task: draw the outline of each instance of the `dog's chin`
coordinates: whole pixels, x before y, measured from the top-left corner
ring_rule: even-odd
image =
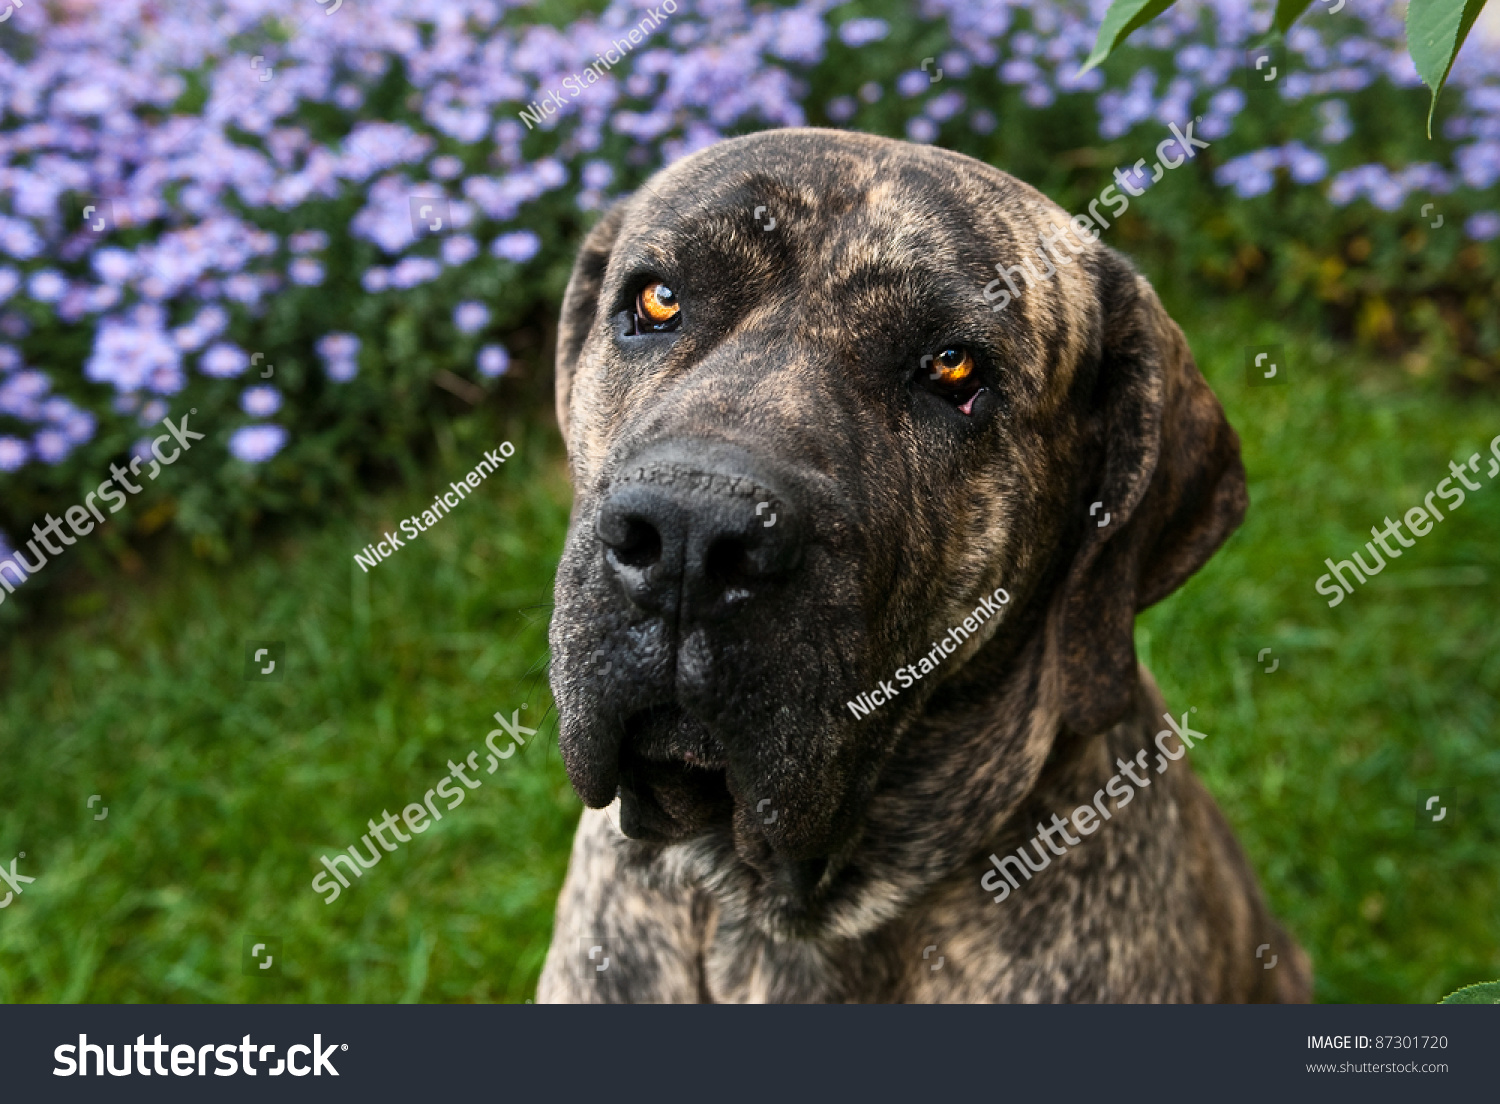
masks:
[[[727,762],[721,746],[707,730],[676,706],[659,706],[637,713],[626,720],[619,761],[620,828],[630,839],[662,844],[682,842],[718,829],[728,828],[734,820],[734,800],[728,784]]]
[[[777,844],[780,812],[735,785],[724,748],[711,730],[675,704],[643,710],[627,719],[620,751],[619,791],[621,832],[644,843],[673,844],[711,837],[730,843],[739,859],[757,873],[759,882],[795,914],[809,907],[828,862],[824,855],[787,855]]]

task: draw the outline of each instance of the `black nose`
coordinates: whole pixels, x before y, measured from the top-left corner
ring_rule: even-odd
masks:
[[[787,578],[801,565],[803,528],[794,503],[762,466],[744,454],[722,449],[695,451],[679,449],[626,463],[599,510],[595,525],[605,562],[631,602],[643,610],[681,618],[702,619],[724,614]]]

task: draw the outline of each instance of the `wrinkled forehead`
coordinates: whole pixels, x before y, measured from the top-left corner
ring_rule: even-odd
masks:
[[[857,275],[904,274],[914,269],[953,273],[969,269],[968,290],[978,296],[973,279],[996,241],[1013,233],[1021,185],[998,174],[986,176],[959,162],[950,163],[914,147],[887,148],[796,140],[743,146],[728,143],[687,159],[655,177],[636,197],[621,242],[674,262],[728,259],[788,272],[813,270],[835,281]]]

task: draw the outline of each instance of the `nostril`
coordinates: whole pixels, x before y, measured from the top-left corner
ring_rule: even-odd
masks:
[[[616,560],[622,565],[637,568],[649,567],[660,559],[662,550],[661,534],[652,524],[638,517],[630,517],[625,520],[623,535],[620,540],[611,542],[610,546]]]
[[[704,571],[706,578],[720,589],[726,589],[749,582],[755,573],[746,544],[740,538],[722,537],[710,543],[704,558]]]

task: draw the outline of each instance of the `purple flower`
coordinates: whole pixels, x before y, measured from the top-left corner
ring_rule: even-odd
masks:
[[[329,378],[336,382],[348,382],[358,373],[358,362],[352,358],[346,360],[332,360],[325,362],[325,371]]]
[[[361,345],[359,338],[349,333],[331,333],[316,341],[315,348],[323,360],[326,374],[336,382],[346,382],[358,372],[357,358]]]
[[[27,260],[41,253],[44,247],[43,241],[28,222],[0,215],[0,252],[6,253],[19,260]]]
[[[183,351],[193,351],[199,348],[209,340],[221,334],[228,325],[229,317],[227,311],[215,304],[205,308],[189,323],[173,331],[173,337],[176,347]]]
[[[323,251],[329,245],[329,237],[326,232],[314,229],[294,233],[288,240],[288,246],[291,252],[298,254]]]
[[[1468,237],[1476,241],[1487,241],[1500,237],[1500,213],[1492,211],[1484,211],[1471,216],[1465,223],[1465,232]]]
[[[434,279],[441,274],[442,266],[433,258],[417,256],[408,256],[396,264],[390,271],[390,285],[399,288],[410,288]]]
[[[33,418],[40,417],[40,406],[38,401],[51,390],[51,380],[47,375],[34,369],[27,369],[10,376],[0,388],[0,395],[28,400],[27,412],[18,416]],[[16,413],[7,409],[7,413]]]
[[[0,303],[8,300],[21,285],[21,280],[15,269],[0,266]]]
[[[928,74],[919,70],[910,70],[900,75],[896,82],[896,87],[899,94],[907,98],[915,97],[928,90],[932,82]]]
[[[267,385],[257,385],[246,390],[241,397],[241,408],[253,417],[268,417],[276,413],[282,405],[282,394],[274,387]]]
[[[1327,173],[1327,162],[1323,156],[1297,142],[1291,142],[1284,149],[1286,162],[1293,180],[1300,184],[1311,184],[1323,179]]]
[[[147,402],[141,409],[138,419],[139,423],[144,426],[151,426],[160,422],[168,413],[168,405],[160,399],[154,399]]]
[[[1467,186],[1476,190],[1485,190],[1500,182],[1500,141],[1480,141],[1458,149],[1454,156],[1460,175]]]
[[[46,303],[54,303],[61,299],[68,287],[66,279],[54,270],[47,269],[33,273],[28,282],[28,293],[33,300]]]
[[[1242,111],[1246,103],[1246,94],[1237,85],[1219,89],[1211,98],[1209,104],[1209,110],[1216,114],[1230,116],[1236,115]]]
[[[448,180],[458,176],[463,172],[463,161],[454,155],[442,155],[433,159],[429,165],[429,171],[435,177],[442,180]]]
[[[1206,46],[1199,44],[1194,44],[1185,47],[1176,54],[1175,65],[1177,71],[1184,73],[1194,72],[1204,68],[1212,61],[1212,51]]]
[[[304,286],[316,286],[321,285],[324,279],[324,267],[318,260],[308,257],[297,257],[288,268],[288,274],[293,283]]]
[[[906,125],[906,135],[910,141],[925,144],[929,144],[935,141],[938,135],[938,127],[936,123],[925,117],[919,116],[909,120]]]
[[[772,53],[782,59],[811,65],[822,58],[827,35],[827,31],[819,11],[800,8],[793,8],[780,13],[776,35],[770,47]]]
[[[925,114],[935,121],[940,123],[952,118],[962,111],[965,104],[965,97],[961,92],[950,90],[935,97],[926,105]]]
[[[583,184],[588,188],[602,191],[613,183],[615,176],[614,168],[607,161],[597,160],[591,160],[584,164],[581,176]]]
[[[92,381],[110,383],[119,391],[135,391],[147,386],[164,387],[171,381],[182,379],[180,349],[164,329],[164,313],[159,307],[142,305],[122,316],[107,317],[101,321],[91,353],[84,367],[84,377]]]
[[[30,457],[30,446],[22,439],[8,435],[0,437],[0,472],[12,472],[17,470],[25,464]]]
[[[858,104],[852,96],[839,96],[827,103],[825,110],[830,119],[839,123],[846,123],[852,119],[858,110]]]
[[[1026,84],[1038,78],[1042,74],[1039,68],[1034,62],[1024,58],[1015,58],[1004,63],[999,70],[999,75],[1002,81],[1011,84]]]
[[[1353,134],[1353,127],[1348,115],[1347,105],[1344,101],[1335,99],[1322,102],[1318,106],[1318,114],[1323,123],[1319,137],[1324,144],[1339,144]]]
[[[496,344],[490,344],[480,349],[477,358],[477,366],[481,374],[490,378],[494,378],[504,375],[508,369],[510,361],[509,353],[503,346]]]
[[[455,309],[453,316],[454,325],[458,330],[466,335],[476,333],[487,325],[490,319],[490,311],[486,306],[476,301],[466,301],[460,303]]]
[[[110,285],[101,285],[89,289],[86,293],[86,310],[95,313],[106,310],[116,305],[120,298],[120,292],[118,288]]]
[[[444,263],[450,266],[456,266],[464,264],[479,254],[479,248],[473,237],[466,235],[454,235],[444,239],[440,250]]]
[[[491,253],[496,257],[518,263],[524,263],[532,259],[541,249],[541,239],[535,232],[528,230],[520,230],[503,234],[496,238],[491,246]]]
[[[348,359],[356,357],[362,344],[358,337],[347,333],[331,333],[319,339],[315,346],[318,353],[326,359]]]
[[[1055,94],[1049,86],[1043,83],[1037,82],[1028,85],[1024,90],[1022,96],[1023,100],[1030,106],[1037,109],[1043,108],[1055,101]]]
[[[839,27],[838,34],[843,43],[852,48],[858,48],[885,38],[889,32],[889,26],[885,20],[867,17],[848,20]]]
[[[198,365],[200,372],[212,378],[226,379],[242,375],[249,365],[249,357],[242,349],[229,343],[219,342],[209,348],[199,361]]]
[[[263,289],[260,281],[255,277],[245,273],[238,273],[225,281],[224,289],[226,296],[237,302],[253,305],[260,299]]]
[[[287,431],[283,427],[273,424],[263,424],[243,427],[237,430],[231,435],[228,445],[230,453],[239,460],[252,464],[262,463],[270,459],[284,447],[288,438]]]
[[[66,458],[73,446],[65,434],[57,430],[48,428],[38,432],[33,439],[33,446],[38,458],[49,464],[55,464]]]

